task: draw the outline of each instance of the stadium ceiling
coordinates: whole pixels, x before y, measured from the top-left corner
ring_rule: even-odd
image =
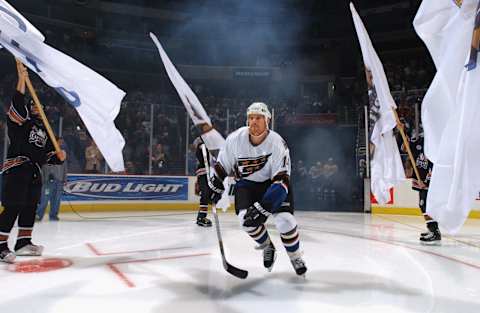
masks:
[[[350,38],[353,33],[352,23],[348,6],[350,0],[225,0],[34,0],[15,0],[16,7],[34,21],[55,25],[72,25],[76,28],[92,30],[99,33],[112,27],[134,28],[139,25],[144,29],[162,29],[166,35],[180,29],[186,37],[201,38],[195,34],[212,34],[220,30],[241,29],[249,30],[274,28],[280,33],[291,33],[306,40]],[[421,0],[352,0],[365,21],[366,25],[372,34],[390,32],[411,32],[411,22]]]
[[[348,11],[348,6],[350,1],[354,3],[360,11],[367,11],[378,14],[394,10],[418,7],[419,0],[337,0],[333,1],[321,0],[263,0],[261,1],[253,0],[148,0],[36,0],[36,2],[45,2],[50,5],[72,4],[78,7],[80,6],[102,10],[110,5],[129,7],[138,7],[146,9],[155,9],[173,12],[178,11],[183,12],[198,9],[209,10],[213,12],[223,12],[225,13],[234,12],[239,8],[249,7],[252,15],[256,15],[258,11],[265,11],[266,14],[277,15],[280,13],[299,12],[306,15],[343,14]],[[30,0],[16,0],[16,2],[24,2]]]

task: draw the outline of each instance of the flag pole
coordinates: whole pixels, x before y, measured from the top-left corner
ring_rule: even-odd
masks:
[[[409,142],[407,137],[404,131],[403,125],[400,120],[398,116],[398,114],[394,108],[392,108],[393,113],[395,117],[397,125],[397,129],[399,130],[403,140],[404,145],[408,155],[414,171],[418,182],[419,182],[420,186],[424,187],[424,184],[420,177],[420,175],[411,151]]]
[[[56,154],[60,158],[61,153],[61,149],[57,141],[54,133],[49,122],[41,105],[40,101],[32,84],[29,77],[28,72],[24,66],[21,62],[17,61],[17,66],[22,68],[26,70],[25,78],[25,82],[34,102],[36,107],[39,112],[41,118],[47,132],[54,147]]]

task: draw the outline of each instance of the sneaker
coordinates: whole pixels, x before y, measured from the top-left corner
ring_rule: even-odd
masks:
[[[14,253],[8,249],[7,249],[0,252],[0,261],[2,262],[9,263],[13,263],[16,257]]]
[[[270,273],[272,270],[273,266],[276,259],[276,250],[273,244],[273,243],[270,242],[270,244],[266,246],[263,250],[263,260],[264,266]]]
[[[15,251],[15,254],[18,256],[41,256],[43,252],[44,248],[44,247],[40,245],[28,244]]]
[[[197,218],[196,224],[199,226],[206,227],[210,227],[212,226],[212,222],[208,218],[204,217],[200,218]]]
[[[58,216],[52,216],[54,217],[49,217],[49,220],[52,221],[59,221],[59,220]]]
[[[440,231],[433,231],[435,232],[430,232],[425,235],[426,236],[420,237],[420,242],[424,244],[437,244],[441,243],[441,235]]]
[[[307,270],[307,268],[304,261],[301,257],[302,256],[298,256],[291,259],[292,266],[293,266],[295,271],[297,275],[301,276],[305,276],[305,274]]]

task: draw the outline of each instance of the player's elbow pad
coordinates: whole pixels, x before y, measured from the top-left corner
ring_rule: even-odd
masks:
[[[274,213],[281,207],[282,203],[286,200],[288,193],[288,189],[284,184],[280,182],[276,182],[271,185],[267,190],[262,199],[261,204],[263,208],[272,213]]]

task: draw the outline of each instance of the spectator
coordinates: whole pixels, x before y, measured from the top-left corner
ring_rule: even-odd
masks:
[[[126,173],[132,175],[136,174],[136,171],[134,162],[130,161],[128,161],[125,163]]]
[[[101,172],[101,165],[103,158],[103,157],[95,142],[92,139],[91,142],[89,146],[85,149],[85,157],[86,161],[85,170],[86,173],[92,173],[92,174]]]
[[[324,185],[323,191],[324,197],[324,198],[333,197],[335,196],[337,183],[336,183],[338,172],[338,167],[333,158],[331,157],[330,157],[323,167]]]
[[[42,176],[43,182],[42,186],[41,199],[36,212],[37,220],[42,220],[48,203],[50,202],[49,221],[59,221],[58,214],[61,202],[61,197],[63,192],[63,188],[67,181],[67,162],[65,161],[61,164],[46,164],[42,166]],[[59,138],[58,141],[59,145],[64,149],[64,144],[63,139]]]
[[[153,150],[152,155],[152,165],[153,171],[155,174],[159,174],[163,172],[166,168],[166,157],[163,148],[162,144],[156,144]]]

